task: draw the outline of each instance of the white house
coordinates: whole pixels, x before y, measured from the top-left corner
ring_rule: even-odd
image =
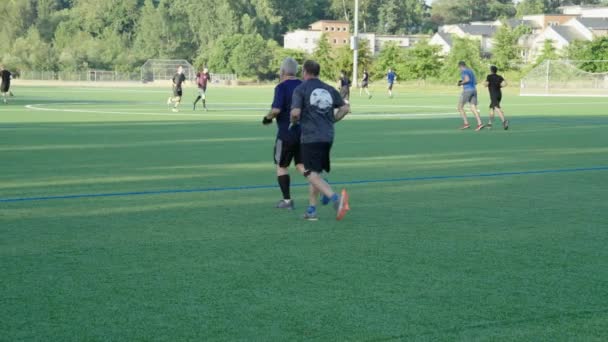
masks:
[[[359,39],[368,41],[370,49],[373,55],[378,54],[388,42],[393,42],[403,49],[407,49],[412,47],[420,41],[426,39],[431,38],[426,35],[385,35],[373,33],[363,33],[359,35]]]
[[[563,14],[570,15],[574,15],[587,18],[608,18],[608,7],[580,6],[564,6],[559,8]]]
[[[574,26],[559,25],[561,26],[552,26],[548,27],[530,40],[531,45],[529,49],[528,56],[529,60],[533,60],[543,53],[545,41],[549,40],[557,51],[562,51],[566,48],[573,42],[578,40],[583,41],[588,41],[593,39],[586,36]]]
[[[439,31],[434,35],[433,36],[429,42],[430,45],[435,45],[440,47],[441,48],[440,53],[443,55],[447,55],[451,51],[452,45],[452,38],[451,34]]]
[[[291,49],[302,50],[310,54],[312,53],[317,46],[323,32],[319,31],[309,30],[297,30],[287,33],[284,37],[284,47],[287,49]]]
[[[442,50],[443,54],[447,54],[451,51],[452,45],[452,36],[471,39],[477,39],[480,43],[480,49],[483,54],[490,54],[494,44],[493,37],[498,29],[497,25],[485,23],[476,23],[474,24],[445,25],[439,28],[439,31],[434,35],[430,41],[430,44],[440,46]]]

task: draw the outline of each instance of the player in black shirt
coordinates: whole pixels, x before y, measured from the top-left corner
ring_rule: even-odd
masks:
[[[3,65],[0,65],[0,77],[1,81],[0,88],[0,93],[3,97],[3,101],[6,105],[8,103],[8,99],[7,99],[10,94],[10,84],[12,75],[10,71],[6,70]]]
[[[174,112],[178,112],[178,107],[181,102],[182,97],[183,93],[182,86],[186,79],[183,68],[182,66],[178,66],[177,72],[174,76],[172,80],[173,96],[168,98],[167,104],[169,105],[173,104],[174,106],[172,110]]]
[[[364,89],[367,95],[370,100],[372,96],[370,92],[369,91],[369,74],[367,70],[365,69],[364,68],[362,80],[361,82],[360,95],[361,96]]]
[[[349,102],[350,92],[351,82],[347,75],[345,71],[342,71],[340,76],[339,83],[340,94],[343,100],[347,103]]]
[[[498,70],[497,66],[490,66],[491,74],[486,77],[485,86],[488,87],[489,92],[491,101],[490,108],[490,116],[489,121],[486,127],[491,128],[494,120],[495,113],[498,113],[503,125],[504,130],[509,130],[509,121],[505,119],[504,113],[501,107],[502,93],[502,88],[507,86],[507,82],[502,76],[497,74]]]

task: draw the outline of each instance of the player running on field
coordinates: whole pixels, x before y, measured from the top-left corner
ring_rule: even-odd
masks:
[[[196,106],[199,100],[203,99],[202,100],[203,107],[205,111],[207,111],[206,100],[206,93],[208,82],[211,82],[211,77],[207,68],[204,68],[202,72],[196,74],[197,79],[197,83],[199,94],[194,102],[193,110],[196,110]]]
[[[173,97],[168,98],[167,104],[169,105],[173,104],[174,106],[172,110],[174,112],[178,112],[178,107],[181,102],[183,94],[183,90],[182,88],[183,84],[186,80],[184,73],[183,67],[179,66],[176,73],[173,77],[172,81],[173,93]]]
[[[290,192],[290,177],[288,168],[293,160],[298,171],[302,174],[304,173],[304,167],[301,160],[300,145],[300,139],[301,131],[299,125],[296,124],[290,127],[291,121],[290,112],[292,103],[292,99],[295,88],[303,82],[296,78],[298,68],[298,64],[293,58],[287,58],[281,63],[280,74],[280,84],[276,86],[271,111],[263,118],[263,125],[269,125],[276,118],[278,130],[274,150],[274,159],[277,169],[277,180],[284,198],[277,203],[276,208],[293,210],[295,207]]]
[[[477,121],[477,126],[476,131],[479,131],[484,128],[477,108],[478,102],[478,96],[476,86],[477,82],[473,71],[468,67],[464,61],[458,63],[461,73],[461,80],[458,81],[458,86],[462,86],[463,90],[459,100],[458,110],[462,117],[464,124],[461,129],[468,129],[470,126],[464,107],[468,103],[472,112],[475,116]]]
[[[344,118],[350,110],[350,106],[344,102],[339,93],[332,87],[319,80],[320,66],[316,61],[306,61],[303,67],[303,77],[305,81],[295,89],[292,102],[291,118],[293,123],[300,123],[302,132],[301,137],[301,148],[302,160],[305,168],[304,175],[309,180],[309,206],[303,219],[314,221],[318,220],[317,207],[319,194],[323,194],[328,200],[326,204],[332,203],[337,213],[336,219],[341,221],[350,209],[346,190],[342,190],[341,195],[336,194],[331,187],[320,175],[325,171],[330,173],[330,153],[334,139],[334,124]]]
[[[491,101],[490,106],[490,115],[488,124],[486,126],[491,128],[492,127],[495,115],[495,112],[499,114],[504,130],[509,130],[509,121],[505,119],[504,112],[501,107],[502,93],[502,88],[507,86],[507,82],[502,76],[497,74],[499,69],[495,66],[491,66],[490,70],[491,74],[487,76],[486,80],[484,83],[486,87],[488,87],[489,92]]]
[[[362,80],[361,82],[360,95],[361,97],[364,90],[368,96],[369,99],[373,98],[369,90],[369,74],[367,70],[365,69],[364,68]]]
[[[8,97],[10,94],[10,85],[12,76],[11,72],[5,69],[3,65],[0,65],[0,77],[1,81],[0,88],[0,93],[3,98],[3,103],[7,104],[8,102]]]
[[[343,100],[347,103],[349,102],[350,92],[351,82],[347,75],[345,71],[342,71],[340,75],[339,84],[340,94]]]
[[[390,67],[387,73],[388,93],[391,98],[393,97],[393,86],[397,78],[397,77],[396,73]]]

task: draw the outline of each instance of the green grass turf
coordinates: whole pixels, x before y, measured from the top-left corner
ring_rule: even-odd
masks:
[[[267,189],[9,202],[0,202],[0,340],[82,341],[289,340],[557,341],[606,341],[608,330],[608,170],[578,172],[364,183],[349,186],[353,210],[344,222],[335,222],[328,207],[320,210],[321,221],[314,223],[298,220],[307,199],[305,187],[294,188],[297,212],[279,212],[272,208],[279,196],[279,189]],[[9,106],[0,106],[0,199],[87,194],[274,185],[272,158],[274,128],[261,126],[261,117],[271,100],[272,88],[209,89],[210,111],[193,113],[189,104],[195,93],[188,88],[180,115],[167,112],[165,90],[14,86],[16,97]],[[458,132],[461,123],[455,113],[456,89],[399,89],[391,101],[378,88],[372,101],[353,96],[353,116],[338,125],[331,181],[336,182],[608,166],[607,98],[519,98],[511,88],[503,103],[512,122],[511,131]],[[415,119],[395,116],[402,114],[426,114]],[[488,98],[481,92],[484,113]]]

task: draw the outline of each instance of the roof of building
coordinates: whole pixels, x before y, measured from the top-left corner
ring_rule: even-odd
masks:
[[[477,36],[492,36],[496,33],[497,29],[498,28],[494,25],[475,25],[463,24],[457,26],[464,32],[470,35]]]
[[[543,27],[536,22],[537,21],[529,20],[525,20],[514,18],[507,20],[507,24],[512,28],[516,28],[520,26],[527,26],[531,28],[541,28]]]
[[[316,24],[323,23],[334,23],[341,24],[350,24],[350,22],[349,21],[337,20],[320,20],[315,22],[309,25],[311,25],[311,26]]]
[[[586,40],[586,39],[576,28],[568,26],[552,26],[554,27],[550,27],[561,36],[568,42],[572,42],[576,40]]]
[[[608,18],[578,18],[577,20],[581,23],[586,27],[590,29],[603,30],[608,30]]]
[[[450,46],[452,45],[452,39],[451,34],[444,32],[439,31],[437,34],[438,35]]]

